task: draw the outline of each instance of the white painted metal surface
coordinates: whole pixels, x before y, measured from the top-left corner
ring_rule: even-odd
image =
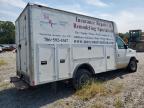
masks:
[[[58,78],[60,79],[69,78],[70,66],[70,49],[66,47],[62,47],[62,45],[59,49],[58,47]]]
[[[38,58],[37,56],[38,60],[38,63],[35,64],[37,64],[38,72],[37,70],[38,74],[38,79],[39,83],[44,82],[53,81],[54,79],[55,74],[54,73],[54,48],[49,46],[43,45],[42,45],[38,47]]]
[[[28,52],[29,48],[28,29],[29,29],[28,26],[28,10],[25,10],[19,19],[19,20],[16,21],[16,42],[17,52],[16,56],[17,60],[16,59],[17,63],[17,71],[19,71],[19,73],[23,73],[24,75],[28,76],[30,75],[29,70],[29,50]]]
[[[96,73],[105,72],[105,71],[117,69],[116,62],[116,47],[118,51],[119,50],[116,45],[115,40],[116,25],[112,21],[108,21],[82,15],[67,12],[50,8],[40,6],[36,5],[28,5],[17,20],[16,23],[16,32],[17,54],[17,71],[21,74],[26,74],[28,78],[28,83],[33,86],[36,85],[55,81],[72,78],[75,68],[81,64],[86,63],[92,66],[95,72]],[[21,45],[21,49],[19,49],[19,45]]]
[[[116,68],[115,55],[115,48],[114,48],[110,46],[106,46],[106,56],[107,60],[106,58],[107,66],[107,70],[113,70],[114,68],[115,66]]]

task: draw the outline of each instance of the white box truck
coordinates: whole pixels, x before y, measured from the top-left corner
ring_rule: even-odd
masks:
[[[117,36],[117,30],[116,26],[114,22],[105,20],[83,15],[78,14],[56,9],[51,8],[35,4],[28,4],[18,18],[15,23],[16,27],[16,42],[17,48],[16,59],[16,63],[17,75],[31,86],[34,86],[46,83],[62,80],[68,79],[72,79],[76,88],[83,84],[88,79],[95,74],[99,73],[128,67],[129,71],[133,72],[137,70],[137,64],[138,60],[136,58],[136,51],[129,49],[122,39]]]

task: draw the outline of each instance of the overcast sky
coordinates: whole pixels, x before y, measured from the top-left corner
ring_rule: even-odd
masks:
[[[0,20],[2,20],[6,21],[6,20],[14,22],[28,2],[33,3],[35,3],[43,5],[54,8],[65,10],[78,13],[95,17],[100,18],[107,20],[111,20],[116,22],[118,29],[119,32],[127,32],[131,29],[142,29],[144,32],[144,1],[142,0],[0,0]]]

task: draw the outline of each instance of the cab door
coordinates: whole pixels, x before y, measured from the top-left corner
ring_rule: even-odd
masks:
[[[127,54],[127,48],[125,47],[125,43],[124,42],[120,37],[116,37],[116,58],[117,68],[122,68],[126,67],[128,63],[126,62],[128,62],[126,54],[127,56],[126,52]]]
[[[107,67],[107,71],[112,70],[116,68],[115,59],[115,48],[111,46],[106,46],[106,57]]]

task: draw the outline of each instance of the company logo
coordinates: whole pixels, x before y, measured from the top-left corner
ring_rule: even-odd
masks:
[[[55,24],[51,18],[50,18],[48,14],[44,13],[43,16],[44,20],[47,20],[49,25],[52,27],[54,26],[52,25],[56,25],[56,22]]]

